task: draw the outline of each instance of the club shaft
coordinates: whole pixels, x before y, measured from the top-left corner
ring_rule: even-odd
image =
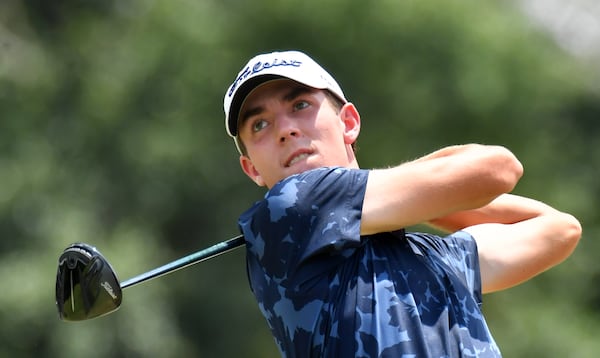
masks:
[[[222,254],[241,246],[245,243],[243,235],[238,236],[223,242],[214,245],[202,250],[181,258],[157,268],[134,277],[120,283],[122,289],[139,284],[146,281],[171,273]]]

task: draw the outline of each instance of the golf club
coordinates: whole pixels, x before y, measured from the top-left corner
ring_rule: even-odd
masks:
[[[95,247],[84,243],[73,243],[65,249],[59,258],[56,282],[56,303],[60,319],[67,321],[81,321],[105,315],[118,309],[122,301],[122,290],[141,283],[179,270],[222,254],[244,245],[244,237],[240,235],[146,272],[120,283],[115,272],[109,263]]]

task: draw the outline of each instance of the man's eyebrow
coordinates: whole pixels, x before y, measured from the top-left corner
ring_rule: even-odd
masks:
[[[264,108],[261,106],[257,106],[248,109],[241,113],[239,117],[239,124],[237,124],[241,127],[249,118],[253,116],[258,115],[264,111]]]
[[[302,95],[311,93],[315,90],[314,89],[301,85],[297,85],[290,89],[283,97],[284,100],[289,102]]]
[[[298,85],[293,87],[287,92],[282,96],[282,99],[287,102],[293,101],[296,98],[302,95],[314,92],[315,90],[309,87],[301,85]],[[258,115],[264,111],[264,107],[259,105],[255,107],[249,108],[242,112],[239,116],[239,125],[242,126],[249,118],[253,116]]]

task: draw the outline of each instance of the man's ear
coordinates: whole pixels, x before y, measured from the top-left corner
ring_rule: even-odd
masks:
[[[241,155],[239,159],[241,168],[246,175],[259,186],[265,186],[265,183],[258,171],[257,171],[250,158],[245,155]]]
[[[358,111],[355,106],[351,103],[346,103],[340,110],[340,117],[345,127],[344,132],[344,139],[346,144],[350,144],[354,143],[357,139],[360,132],[360,116]]]

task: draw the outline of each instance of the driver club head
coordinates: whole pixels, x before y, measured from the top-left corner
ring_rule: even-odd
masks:
[[[122,300],[122,289],[114,271],[108,262],[95,247],[82,243],[74,243],[65,249],[59,258],[56,282],[56,303],[60,319],[67,321],[78,321],[90,319],[110,313],[119,308]]]

